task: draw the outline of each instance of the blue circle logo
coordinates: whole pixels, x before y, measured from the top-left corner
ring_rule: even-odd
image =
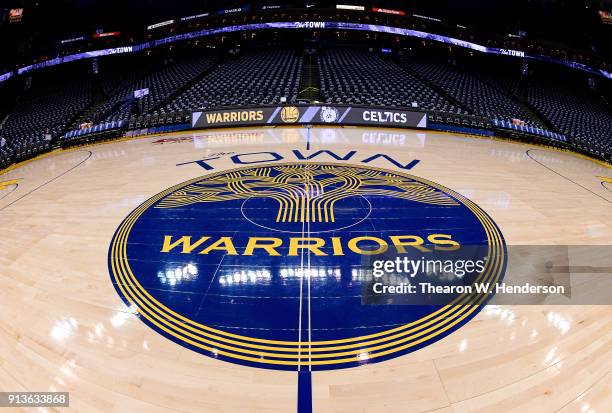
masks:
[[[178,344],[208,356],[235,363],[264,368],[298,370],[304,365],[313,370],[342,368],[389,359],[422,348],[457,330],[480,311],[488,296],[461,291],[445,294],[442,302],[429,302],[421,297],[406,300],[401,306],[392,301],[371,299],[372,260],[385,257],[418,256],[422,261],[436,253],[451,251],[454,258],[479,259],[482,266],[461,272],[462,284],[497,283],[502,280],[506,262],[506,246],[498,227],[484,211],[460,194],[419,177],[374,167],[331,163],[276,163],[212,173],[180,184],[155,195],[130,213],[117,229],[109,248],[109,271],[117,292],[148,326]],[[424,277],[439,278],[440,274],[424,273]]]

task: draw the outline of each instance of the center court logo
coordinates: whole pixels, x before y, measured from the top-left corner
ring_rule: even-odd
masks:
[[[371,271],[363,267],[363,258],[381,256],[392,251],[400,256],[415,251],[426,257],[443,250],[463,255],[463,246],[481,245],[478,258],[471,249],[469,259],[483,258],[484,268],[462,275],[472,282],[499,282],[505,267],[505,244],[497,226],[476,204],[456,193],[427,180],[402,173],[365,166],[327,163],[277,163],[212,173],[169,188],[141,204],[121,223],[109,247],[109,267],[112,280],[121,297],[147,325],[176,343],[209,356],[250,366],[293,370],[306,364],[317,370],[346,367],[393,358],[435,342],[465,324],[484,304],[482,296],[450,295],[445,305],[363,305],[363,286],[371,281]]]

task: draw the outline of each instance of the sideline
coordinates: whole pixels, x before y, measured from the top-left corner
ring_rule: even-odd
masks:
[[[484,140],[495,140],[520,145],[524,147],[542,149],[574,156],[578,158],[592,162],[609,169],[612,169],[612,164],[606,162],[589,156],[566,149],[562,149],[542,144],[528,143],[522,142],[508,138],[496,136],[484,136],[455,132],[436,131],[427,129],[397,128],[370,126],[366,128],[359,126],[325,125],[311,125],[314,129],[324,128],[369,129],[399,131],[408,131],[449,136],[452,137],[465,137]],[[60,148],[36,156],[36,157],[13,164],[0,171],[0,176],[29,163],[55,155],[59,154],[72,152],[98,146],[121,142],[166,136],[185,135],[201,132],[209,132],[226,131],[250,129],[263,129],[270,128],[270,126],[244,126],[237,127],[206,129],[191,129],[180,131],[137,136],[133,137],[125,137],[100,141],[72,147],[64,149]],[[299,126],[281,125],[272,128],[303,128],[306,126]]]

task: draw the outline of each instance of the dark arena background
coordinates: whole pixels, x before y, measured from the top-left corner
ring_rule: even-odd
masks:
[[[392,1],[186,1],[6,0],[0,8],[0,411],[65,412],[201,412],[612,413],[612,10],[611,0]]]

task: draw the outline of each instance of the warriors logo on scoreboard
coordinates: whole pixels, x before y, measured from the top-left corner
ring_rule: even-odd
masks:
[[[297,107],[293,106],[287,106],[282,108],[281,113],[281,118],[283,122],[288,123],[294,123],[298,121],[300,114],[299,110]]]

